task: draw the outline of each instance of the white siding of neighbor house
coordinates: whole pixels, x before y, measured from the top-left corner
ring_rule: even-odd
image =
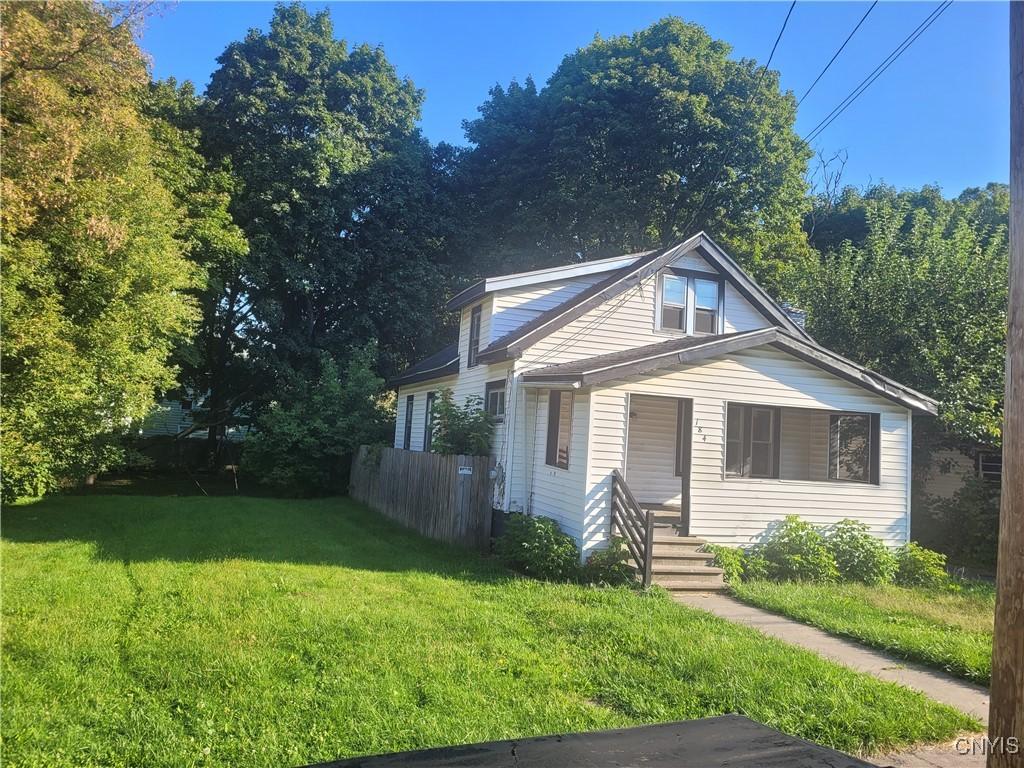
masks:
[[[757,542],[768,526],[791,513],[823,526],[850,517],[866,522],[873,533],[894,547],[906,541],[909,529],[907,472],[910,440],[908,410],[778,351],[757,350],[722,357],[596,388],[591,395],[591,431],[586,496],[581,525],[593,534],[582,542],[587,549],[600,544],[607,534],[607,505],[611,470],[624,468],[626,437],[623,417],[628,396],[647,395],[694,398],[694,409],[691,487],[691,533],[722,544],[747,545]],[[725,479],[724,474],[724,427],[726,403],[733,401],[796,408],[874,412],[881,414],[881,485],[764,479]]]
[[[955,449],[943,449],[934,451],[931,458],[931,464],[923,475],[921,489],[925,494],[945,499],[951,498],[963,485],[966,478],[973,477],[976,473],[975,461],[970,457]]]
[[[678,333],[657,330],[655,316],[657,281],[656,274],[595,308],[538,342],[523,353],[516,366],[516,372],[662,342],[680,337]],[[725,292],[724,325],[726,332],[753,330],[771,326],[770,322],[727,283]],[[714,272],[713,268],[699,255],[689,252],[673,262],[674,266],[701,271]]]

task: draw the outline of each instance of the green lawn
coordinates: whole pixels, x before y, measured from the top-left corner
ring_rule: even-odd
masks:
[[[891,586],[869,586],[858,584],[822,585],[791,583],[750,582],[734,587],[737,597],[752,604],[793,618],[836,634],[850,637],[903,658],[928,664],[964,678],[987,685],[990,680],[995,594],[994,586],[975,582],[965,582],[958,593]]]
[[[60,498],[4,509],[2,556],[3,638],[2,723],[4,766],[288,766],[345,756],[550,733],[605,728],[739,712],[792,734],[850,751],[869,751],[949,738],[960,730],[978,728],[969,718],[895,685],[882,683],[706,614],[677,607],[663,595],[546,584],[515,578],[484,560],[408,534],[344,499],[297,501],[263,499],[120,495]]]

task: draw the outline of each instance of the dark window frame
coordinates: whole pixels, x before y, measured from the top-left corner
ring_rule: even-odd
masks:
[[[545,462],[547,466],[568,471],[570,464],[570,448],[571,444],[574,397],[572,390],[550,390],[548,400],[548,409]],[[560,447],[560,434],[561,412],[563,398],[568,394],[568,423],[564,445],[564,459],[561,454]]]
[[[423,449],[424,452],[428,452],[432,449],[433,427],[433,407],[436,400],[436,392],[430,390],[426,395],[424,420]]]
[[[470,321],[468,345],[467,368],[472,368],[478,365],[479,346],[480,342],[482,317],[482,305],[477,305],[470,311]]]
[[[406,395],[405,420],[403,430],[404,431],[403,440],[403,450],[411,450],[412,422],[415,400],[415,394]]]
[[[503,423],[505,416],[507,406],[506,391],[506,379],[501,379],[488,382],[485,384],[484,403],[485,410],[491,415],[495,423]],[[496,392],[501,392],[501,412],[491,411],[491,395]]]
[[[761,404],[728,401],[725,405],[723,440],[723,453],[724,457],[723,474],[726,479],[747,480],[780,479],[781,461],[781,407]],[[755,410],[767,411],[771,413],[771,466],[769,474],[753,474],[753,416]],[[737,409],[740,419],[741,429],[739,441],[740,459],[740,472],[730,472],[729,467],[729,443],[728,434],[731,409]]]
[[[692,399],[678,398],[677,403],[677,418],[675,448],[675,477],[689,476],[690,470],[692,443]],[[691,431],[684,430],[685,425],[688,420],[691,425]],[[687,412],[690,408],[689,419]]]
[[[845,411],[828,411],[828,433],[827,482],[846,484],[873,485],[880,485],[880,414],[873,412]],[[868,419],[868,478],[864,480],[848,478],[832,477],[834,455],[831,438],[833,418],[863,417]]]

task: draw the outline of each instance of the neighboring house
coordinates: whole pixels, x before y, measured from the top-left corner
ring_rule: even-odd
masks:
[[[498,467],[495,506],[551,517],[578,542],[584,555],[608,542],[613,506],[621,528],[629,529],[634,555],[638,566],[650,568],[652,545],[657,551],[656,582],[684,589],[721,582],[697,547],[704,541],[743,546],[757,542],[770,526],[792,513],[819,525],[856,518],[890,546],[900,545],[909,538],[912,414],[935,414],[935,401],[821,347],[707,235],[700,233],[671,248],[478,281],[447,303],[447,310],[460,312],[459,342],[409,368],[391,383],[399,389],[395,447],[422,451],[430,430],[429,404],[441,388],[451,388],[457,401],[479,394],[498,421],[492,449]],[[655,530],[653,546],[643,528],[647,518],[675,527]]]
[[[963,486],[968,479],[975,477],[997,484],[1001,483],[1002,471],[1002,457],[999,451],[984,447],[978,447],[971,449],[942,448],[933,452],[928,468],[920,474],[921,487],[928,496],[944,499],[952,498]]]
[[[139,430],[139,436],[144,438],[161,437],[172,437],[182,434],[194,425],[194,412],[200,408],[205,395],[198,396],[186,392],[180,399],[161,399],[143,422]],[[250,426],[232,426],[225,428],[224,438],[229,441],[242,441],[249,432]],[[206,440],[208,430],[203,428],[188,433],[185,438]]]

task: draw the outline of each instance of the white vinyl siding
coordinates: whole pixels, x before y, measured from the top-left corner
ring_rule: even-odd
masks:
[[[446,388],[454,388],[456,384],[456,377],[452,376],[441,379],[405,386],[400,389],[397,402],[396,425],[394,447],[403,448],[405,426],[407,417],[406,410],[407,396],[414,395],[410,441],[410,450],[417,451],[422,451],[424,447],[424,431],[426,412],[427,392],[439,393],[434,396],[439,397],[440,390]]]
[[[589,416],[589,393],[576,391],[572,393],[573,404],[569,450],[570,459],[568,470],[546,465],[546,442],[548,419],[549,390],[533,390],[536,406],[531,409],[534,419],[530,437],[532,462],[530,480],[528,509],[533,514],[548,517],[555,520],[563,531],[572,536],[582,545],[585,539],[582,500],[584,491],[587,460],[587,440]]]
[[[662,342],[677,337],[679,332],[660,331],[656,313],[659,309],[658,292],[658,276],[654,275],[595,308],[528,348],[517,363],[516,370],[521,371]],[[751,330],[772,326],[769,322],[727,283],[725,295],[724,322],[725,332]],[[711,273],[714,269],[704,259],[694,254],[686,254],[671,265]],[[688,301],[691,307],[693,302],[690,294]]]
[[[495,293],[493,299],[494,313],[489,335],[482,337],[493,341],[534,319],[543,312],[552,309],[591,286],[607,278],[609,273],[601,273],[564,280],[553,281],[521,288],[504,290]]]
[[[691,478],[691,533],[717,543],[747,545],[756,542],[770,524],[794,513],[816,524],[828,525],[848,517],[864,521],[875,535],[894,546],[906,541],[909,521],[906,495],[909,454],[908,410],[780,352],[757,349],[611,384],[592,392],[593,422],[610,424],[604,434],[592,436],[587,499],[606,496],[611,469],[623,467],[624,434],[614,435],[614,419],[623,412],[627,398],[648,395],[694,398],[693,447]],[[879,485],[770,479],[726,478],[724,474],[724,442],[725,408],[729,401],[826,411],[876,412],[881,414],[881,476]],[[808,475],[814,473],[816,464],[799,451],[782,458],[784,466],[806,463]],[[808,424],[821,417],[810,413]],[[606,531],[595,531],[595,536],[606,536]]]

